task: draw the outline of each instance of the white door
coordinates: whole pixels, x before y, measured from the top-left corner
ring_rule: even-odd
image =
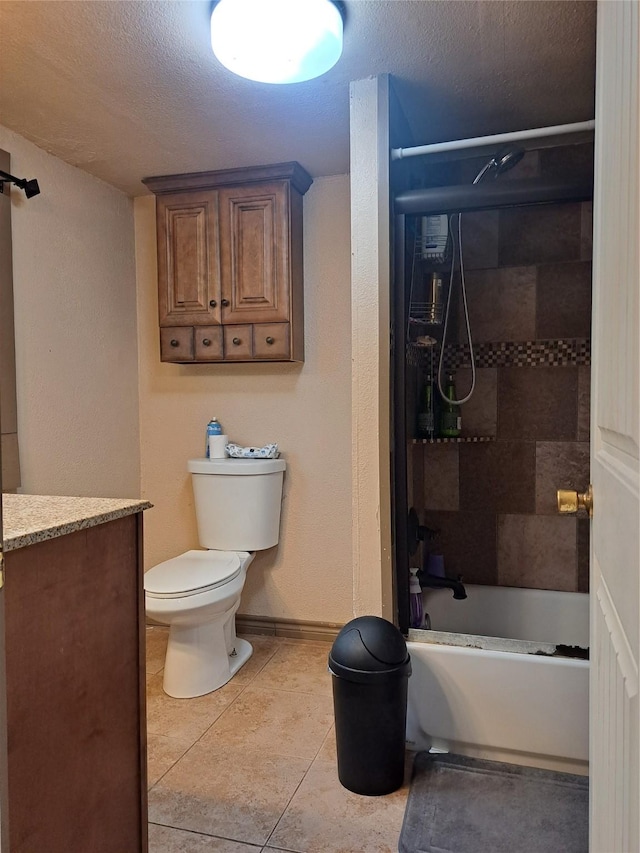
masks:
[[[636,853],[640,848],[640,710],[638,690],[638,667],[640,655],[640,561],[639,552],[640,490],[639,415],[640,350],[639,341],[640,238],[639,29],[639,0],[599,0],[597,27],[596,123],[596,179],[594,203],[594,305],[591,463],[594,500],[592,531],[591,594],[590,770],[591,774],[590,833],[592,853]]]

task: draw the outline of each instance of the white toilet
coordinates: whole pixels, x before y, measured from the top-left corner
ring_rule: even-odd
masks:
[[[248,641],[236,637],[235,618],[248,567],[256,552],[278,544],[283,480],[286,463],[279,459],[191,459],[187,464],[192,477],[200,545],[209,550],[192,550],[155,566],[146,573],[144,579],[146,613],[154,621],[171,626],[165,662],[163,688],[168,695],[178,698],[191,698],[211,692],[228,682],[253,653]]]

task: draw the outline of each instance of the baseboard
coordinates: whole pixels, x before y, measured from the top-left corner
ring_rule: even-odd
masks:
[[[281,619],[280,618],[243,615],[237,614],[236,619],[236,629],[238,633],[256,634],[296,639],[332,642],[344,625],[338,623],[334,623]]]
[[[332,643],[344,624],[338,623],[304,621],[245,615],[236,615],[236,629],[239,634],[249,634],[281,637],[285,638],[328,642]],[[161,623],[155,622],[146,616],[146,627],[167,627]]]

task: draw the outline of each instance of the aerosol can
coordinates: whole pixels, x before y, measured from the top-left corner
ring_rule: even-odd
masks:
[[[215,436],[219,436],[223,434],[223,430],[221,425],[217,418],[213,417],[207,425],[206,432],[205,458],[211,458],[211,452],[210,447],[212,443],[209,437]]]

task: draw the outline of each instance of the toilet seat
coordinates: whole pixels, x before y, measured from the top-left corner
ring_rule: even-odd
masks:
[[[243,561],[248,555],[236,552],[207,550],[192,550],[156,565],[144,575],[144,586],[146,595],[158,599],[174,599],[199,594],[225,585],[236,579],[242,570]]]

